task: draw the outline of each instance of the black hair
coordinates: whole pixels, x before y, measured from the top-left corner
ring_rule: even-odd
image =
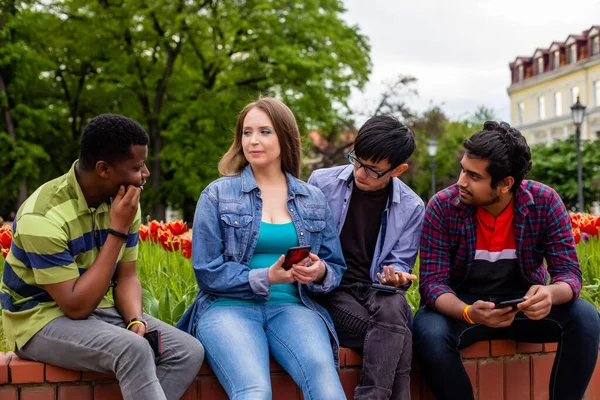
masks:
[[[391,168],[395,168],[401,164],[406,162],[416,148],[414,134],[412,130],[401,122],[396,118],[390,115],[378,115],[371,118],[365,122],[359,130],[354,146],[355,155],[363,160],[376,163],[386,159],[389,163]]]
[[[507,122],[486,121],[483,126],[483,130],[479,131],[473,135],[464,142],[467,157],[481,159],[490,161],[487,171],[491,176],[491,188],[495,189],[500,181],[509,176],[513,177],[514,183],[510,191],[515,192],[526,175],[532,168],[530,148],[520,131],[512,127]]]
[[[98,161],[104,161],[110,164],[133,157],[131,156],[131,145],[147,145],[149,141],[148,134],[140,124],[124,116],[115,114],[102,114],[93,118],[86,126],[81,136],[79,163],[84,170],[93,170]]]

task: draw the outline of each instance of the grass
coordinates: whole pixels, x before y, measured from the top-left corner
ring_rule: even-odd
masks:
[[[170,324],[175,324],[183,313],[193,302],[197,293],[197,286],[190,260],[180,254],[166,251],[158,244],[147,242],[140,242],[138,262],[138,273],[143,289],[144,311]],[[594,304],[596,308],[600,310],[600,239],[593,239],[586,242],[580,242],[577,246],[578,254],[582,271],[583,283],[581,297]],[[420,298],[417,279],[413,283],[407,293],[407,299],[414,313],[418,309]],[[8,351],[2,329],[0,329],[0,351]],[[418,275],[419,265],[418,258],[413,272]],[[2,263],[0,263],[0,274],[2,270]]]

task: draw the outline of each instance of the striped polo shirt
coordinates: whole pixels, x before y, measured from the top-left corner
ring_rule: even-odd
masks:
[[[44,285],[59,283],[79,277],[92,265],[106,239],[110,222],[109,205],[105,202],[95,209],[88,206],[75,175],[76,160],[68,173],[41,186],[21,205],[13,224],[13,241],[8,255],[5,261],[0,293],[2,308],[2,321],[7,342],[10,347],[22,348],[30,338],[52,320],[65,314],[44,289]],[[138,206],[137,214],[130,230],[128,239],[121,249],[118,258],[118,262],[129,262],[137,260],[137,249],[141,211]],[[105,297],[97,307],[103,308],[113,306]]]

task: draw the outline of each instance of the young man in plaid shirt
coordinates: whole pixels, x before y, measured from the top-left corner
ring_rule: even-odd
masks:
[[[481,130],[465,141],[466,153],[461,161],[461,173],[457,183],[436,194],[427,206],[421,241],[420,266],[420,290],[423,306],[416,316],[414,330],[415,353],[421,361],[421,370],[431,391],[439,399],[473,399],[471,383],[461,361],[459,350],[479,340],[510,339],[525,342],[559,342],[550,382],[550,399],[582,399],[596,364],[600,332],[600,321],[597,310],[589,303],[578,298],[581,288],[581,271],[578,261],[568,212],[558,194],[551,188],[541,183],[523,179],[531,168],[531,152],[522,134],[507,124],[487,121]],[[516,306],[496,307],[500,301],[523,298]]]

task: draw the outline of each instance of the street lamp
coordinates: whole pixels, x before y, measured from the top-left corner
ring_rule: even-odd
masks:
[[[577,175],[578,197],[578,211],[583,212],[584,203],[583,200],[582,173],[581,148],[581,136],[580,127],[584,119],[586,106],[580,103],[579,97],[577,97],[576,103],[571,106],[573,122],[576,128],[576,137],[577,159]]]
[[[436,192],[435,187],[435,157],[437,153],[438,144],[436,140],[432,137],[431,138],[428,143],[427,150],[429,155],[431,159],[431,197],[433,197],[434,196]]]

